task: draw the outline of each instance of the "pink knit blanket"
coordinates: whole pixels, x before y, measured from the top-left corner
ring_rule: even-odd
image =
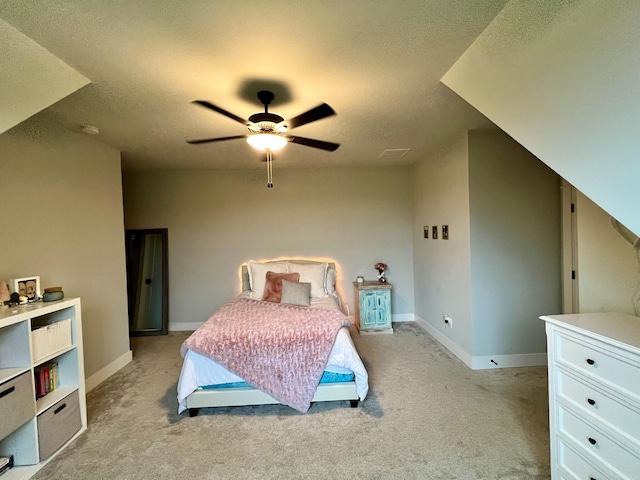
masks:
[[[308,410],[328,360],[339,328],[350,326],[350,320],[339,311],[300,307],[242,298],[224,305],[182,344],[181,353],[183,357],[188,349],[210,358],[241,378],[254,387],[270,395],[280,402],[304,413]]]

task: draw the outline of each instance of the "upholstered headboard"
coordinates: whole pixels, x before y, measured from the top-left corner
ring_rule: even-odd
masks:
[[[242,291],[245,292],[250,290],[249,276],[246,264],[242,264]],[[302,259],[282,259],[278,260],[274,260],[280,262],[285,261],[289,261],[299,263],[307,263],[311,264],[316,263],[324,263],[324,262]],[[336,267],[334,262],[328,262],[328,269],[335,269]],[[268,261],[264,263],[269,263]]]

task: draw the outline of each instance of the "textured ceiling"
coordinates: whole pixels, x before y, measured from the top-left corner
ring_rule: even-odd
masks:
[[[0,3],[0,17],[94,82],[49,108],[66,127],[79,132],[82,124],[98,125],[101,133],[96,139],[121,150],[124,170],[179,169],[262,168],[260,154],[241,140],[202,145],[188,145],[185,140],[244,134],[246,128],[228,118],[190,103],[194,99],[207,100],[243,118],[263,110],[256,97],[257,90],[272,89],[277,96],[269,110],[288,119],[326,101],[339,115],[301,126],[290,133],[342,144],[335,153],[292,144],[274,155],[280,167],[321,167],[412,164],[464,129],[490,127],[491,123],[438,81],[505,5],[507,0],[299,1],[182,1],[6,0]],[[379,158],[383,149],[411,148],[403,159]]]

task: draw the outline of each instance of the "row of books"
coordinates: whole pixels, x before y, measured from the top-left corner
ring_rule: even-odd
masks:
[[[40,399],[60,386],[60,382],[57,362],[51,362],[35,370],[35,385],[36,399]]]

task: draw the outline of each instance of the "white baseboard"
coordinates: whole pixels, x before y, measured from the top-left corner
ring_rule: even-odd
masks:
[[[168,327],[169,331],[193,331],[200,327],[205,322],[188,322],[186,323],[169,323]]]
[[[413,314],[392,314],[392,322],[411,322],[415,321],[415,315]]]
[[[130,363],[133,359],[132,351],[130,350],[114,361],[85,380],[85,387],[87,392],[89,392],[125,366]]]
[[[472,369],[476,370],[481,369],[508,368],[513,367],[547,366],[547,353],[536,353],[534,354],[517,354],[486,356],[474,356]]]
[[[461,347],[426,321],[415,314],[415,322],[464,363],[470,368],[472,368],[472,356],[469,354]]]
[[[547,353],[523,354],[497,355],[491,356],[473,356],[467,352],[452,340],[419,316],[415,315],[415,322],[428,333],[470,368],[474,370],[516,367],[537,366],[543,366],[547,365]]]

